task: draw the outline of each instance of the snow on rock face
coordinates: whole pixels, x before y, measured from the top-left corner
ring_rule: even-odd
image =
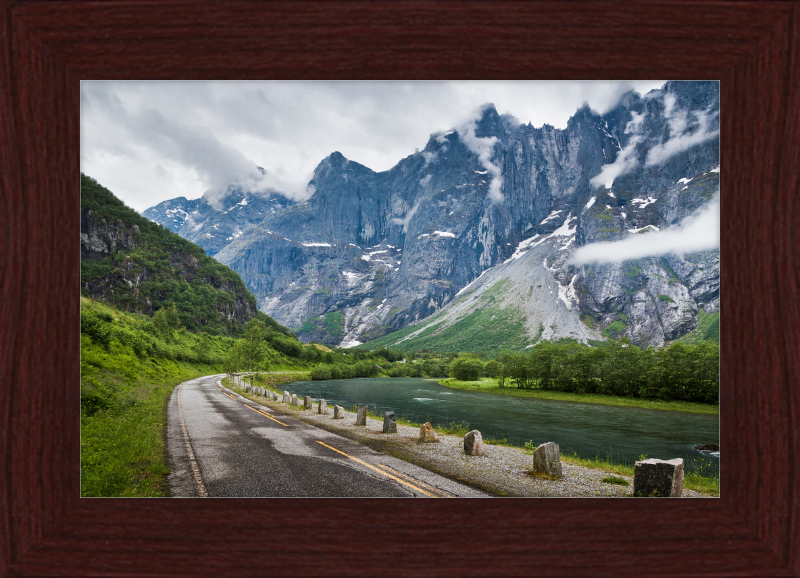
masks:
[[[237,209],[221,217],[220,211],[206,213],[190,201],[170,204],[171,218],[200,210],[181,230],[201,225],[191,236],[212,233],[202,246],[234,268],[257,296],[263,310],[288,326],[300,327],[304,319],[340,310],[344,334],[329,344],[369,340],[471,301],[472,295],[506,277],[512,285],[505,303],[524,308],[530,335],[557,336],[574,334],[600,339],[600,330],[624,313],[630,318],[625,332],[637,343],[656,344],[686,327],[658,323],[659,307],[670,302],[642,294],[641,320],[632,315],[632,298],[647,285],[645,268],[619,264],[574,268],[566,259],[578,246],[672,225],[702,205],[710,192],[701,183],[718,183],[718,141],[709,140],[694,146],[689,155],[676,155],[653,167],[645,166],[647,152],[671,133],[662,105],[665,93],[677,94],[672,110],[705,110],[718,101],[718,86],[712,82],[669,86],[652,99],[628,94],[614,110],[602,115],[583,108],[571,118],[566,129],[517,125],[488,110],[473,126],[474,138],[493,145],[481,153],[502,169],[502,200],[492,203],[484,175],[496,176],[466,143],[463,134],[433,134],[423,152],[403,159],[391,170],[377,173],[336,153],[320,164],[310,185],[316,192],[303,206],[258,205],[258,197],[235,197],[220,210]],[[704,265],[679,264],[672,282],[687,286],[687,295],[700,306],[715,307],[718,300],[718,266],[707,260]],[[592,179],[621,156],[632,168],[592,186]],[[598,322],[589,328],[579,320],[585,312]],[[662,266],[651,271],[670,280],[671,274]],[[664,294],[677,301],[685,296],[673,291]],[[402,222],[416,205],[418,209],[407,222]],[[243,233],[234,239],[234,225]],[[682,310],[691,313],[687,300]]]

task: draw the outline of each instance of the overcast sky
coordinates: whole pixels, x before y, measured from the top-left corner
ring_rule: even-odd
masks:
[[[508,113],[537,127],[547,123],[560,129],[585,101],[597,112],[606,112],[630,88],[644,94],[663,85],[665,81],[603,82],[360,82],[265,81],[261,82],[151,81],[141,82],[81,81],[81,169],[139,212],[164,200],[177,197],[198,198],[208,191],[223,191],[234,182],[256,191],[274,188],[297,199],[307,196],[306,187],[317,164],[334,150],[376,171],[385,171],[426,144],[431,133],[448,130],[470,117],[481,104],[492,102],[501,114]],[[266,178],[256,169],[258,165],[267,170]]]

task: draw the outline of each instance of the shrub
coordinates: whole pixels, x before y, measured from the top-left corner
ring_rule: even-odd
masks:
[[[451,376],[460,381],[474,381],[480,379],[483,369],[483,364],[477,358],[469,358],[459,357],[450,364],[449,371]]]

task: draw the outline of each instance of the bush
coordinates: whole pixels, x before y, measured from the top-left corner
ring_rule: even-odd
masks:
[[[483,363],[479,360],[475,358],[469,358],[459,357],[450,364],[449,370],[450,376],[460,381],[475,381],[481,378],[483,370]]]
[[[328,365],[321,365],[312,369],[310,373],[312,380],[331,380],[331,371]]]

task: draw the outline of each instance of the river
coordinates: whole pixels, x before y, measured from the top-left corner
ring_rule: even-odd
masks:
[[[574,454],[587,459],[597,457],[631,465],[644,454],[651,458],[668,459],[683,458],[687,472],[699,471],[706,475],[717,475],[719,471],[719,453],[697,452],[694,445],[719,444],[719,416],[713,415],[537,399],[455,390],[440,385],[435,381],[412,378],[362,378],[358,379],[298,382],[283,387],[298,395],[326,399],[329,405],[338,404],[349,410],[356,404],[389,411],[418,423],[428,421],[437,426],[452,422],[468,422],[471,429],[479,429],[484,439],[505,439],[519,445],[531,440],[537,444],[552,441],[558,443],[562,454]]]

